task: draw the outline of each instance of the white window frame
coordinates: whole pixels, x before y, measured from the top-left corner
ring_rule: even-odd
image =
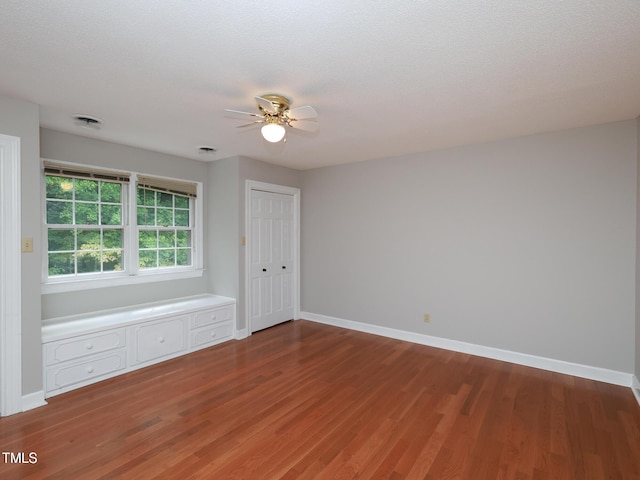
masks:
[[[43,257],[41,294],[48,294],[154,282],[176,280],[199,277],[203,276],[203,217],[203,183],[197,181],[181,179],[130,171],[129,184],[123,184],[126,191],[123,195],[124,206],[123,210],[124,246],[124,271],[116,272],[90,274],[83,278],[71,277],[49,278],[48,273],[48,229],[46,219],[46,177],[43,167],[41,176],[42,232],[42,251]],[[193,183],[197,185],[196,197],[190,200],[193,204],[192,266],[187,267],[164,267],[157,269],[140,270],[138,262],[137,187],[139,175],[162,179]],[[42,159],[48,161],[67,166],[71,169],[75,168],[89,171],[93,168],[102,171],[122,172],[106,168],[90,165]]]

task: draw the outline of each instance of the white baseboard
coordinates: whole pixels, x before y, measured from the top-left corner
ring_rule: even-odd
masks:
[[[249,334],[248,333],[248,329],[246,328],[238,330],[234,330],[234,339],[239,340],[241,340],[247,338]]]
[[[39,407],[46,405],[47,403],[45,399],[45,394],[43,390],[35,392],[22,396],[22,412],[27,411]]]
[[[638,376],[633,376],[632,383],[632,390],[639,405],[640,405],[640,382],[637,377]]]
[[[434,347],[483,357],[536,368],[632,388],[633,380],[633,374],[616,371],[521,353],[432,336],[358,322],[307,312],[301,312],[301,318],[316,322],[362,332]],[[637,399],[640,394],[640,391],[633,390]]]

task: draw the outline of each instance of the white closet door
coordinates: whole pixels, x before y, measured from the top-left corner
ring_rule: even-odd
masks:
[[[293,195],[251,190],[251,235],[249,248],[251,248],[251,328],[253,332],[293,319],[294,313],[293,298],[294,278],[293,243],[294,239],[293,222]]]

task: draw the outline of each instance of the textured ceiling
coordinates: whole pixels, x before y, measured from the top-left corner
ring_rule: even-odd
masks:
[[[640,113],[640,0],[437,0],[425,1],[326,0],[322,2],[294,1],[158,0],[0,0],[0,94],[28,100],[41,105],[41,126],[205,161],[240,155],[300,169],[384,157],[638,117]],[[242,122],[226,115],[224,109],[254,110],[254,95],[278,93],[293,99],[292,107],[311,105],[319,112],[320,130],[314,134],[289,132],[287,144],[272,145],[261,139],[258,128],[235,129]],[[98,132],[73,125],[72,116],[79,113],[100,117],[105,123]],[[202,156],[196,147],[209,144],[218,150],[214,156]]]

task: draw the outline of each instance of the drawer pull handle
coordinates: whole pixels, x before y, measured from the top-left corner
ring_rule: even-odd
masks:
[[[211,337],[215,337],[216,336],[216,332],[214,331],[212,332],[211,333]]]
[[[86,368],[87,373],[89,373],[90,374],[94,372],[94,368],[91,366],[90,366]]]
[[[91,350],[93,347],[94,346],[90,343],[89,342],[86,346],[87,351],[88,350]]]
[[[214,314],[211,315],[212,320],[215,320],[216,319],[216,315]]]
[[[165,339],[162,337],[158,337],[158,342],[160,343],[164,343]]]

